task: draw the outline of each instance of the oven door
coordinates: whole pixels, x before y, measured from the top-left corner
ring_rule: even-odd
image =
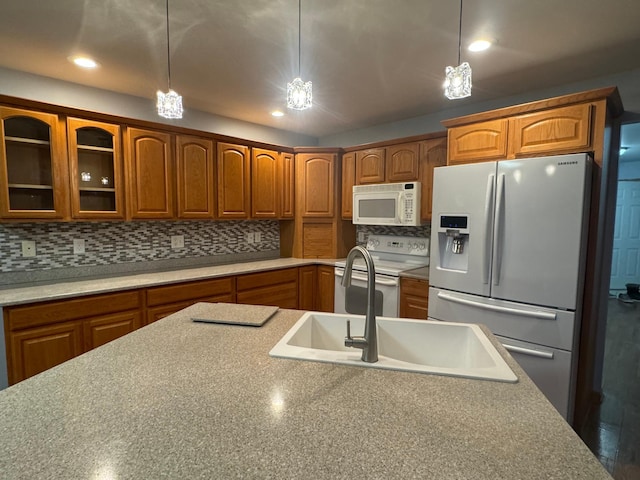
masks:
[[[335,313],[354,313],[354,308],[363,315],[366,311],[366,294],[361,294],[357,291],[365,292],[367,284],[367,273],[354,270],[352,273],[352,287],[357,287],[354,292],[349,292],[350,308],[351,312],[347,312],[345,306],[346,295],[345,294],[346,289],[341,284],[344,273],[344,269],[336,266],[335,271],[335,286],[334,307]],[[375,286],[376,294],[376,315],[388,317],[399,317],[399,278],[386,275],[376,274]]]

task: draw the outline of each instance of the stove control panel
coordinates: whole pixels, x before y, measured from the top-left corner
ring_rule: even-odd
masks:
[[[429,239],[420,237],[405,237],[385,235],[369,235],[366,247],[370,252],[390,253],[419,256],[429,256]]]

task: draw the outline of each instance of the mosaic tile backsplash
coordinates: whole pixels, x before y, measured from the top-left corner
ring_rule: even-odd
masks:
[[[357,243],[362,245],[366,244],[366,240],[370,234],[377,235],[386,235],[401,236],[423,238],[430,238],[431,230],[430,225],[404,227],[384,226],[362,225],[357,225],[356,228],[358,242]],[[363,237],[363,241],[359,240]]]
[[[279,225],[277,221],[152,221],[148,222],[95,222],[0,224],[0,286],[17,282],[45,280],[63,277],[98,275],[102,273],[118,272],[112,267],[120,265],[120,271],[148,270],[159,265],[166,268],[203,264],[213,259],[213,263],[227,263],[239,259],[279,258]],[[22,257],[22,240],[36,241],[36,257]],[[84,239],[85,253],[74,254],[73,248],[74,239]],[[184,247],[171,249],[171,236],[184,236]],[[249,244],[247,236],[253,234],[254,242]]]

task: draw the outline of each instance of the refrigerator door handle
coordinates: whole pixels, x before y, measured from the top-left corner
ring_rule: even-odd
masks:
[[[463,298],[461,298],[438,291],[437,298],[455,303],[474,307],[494,312],[510,314],[544,320],[556,320],[556,314],[551,312],[532,311],[522,310],[515,308],[496,305],[490,305]]]
[[[527,355],[548,359],[553,359],[554,355],[553,352],[539,351],[525,348],[506,344],[502,343],[503,346],[507,351]]]
[[[493,174],[488,175],[485,203],[485,229],[483,270],[483,283],[488,285],[490,277],[491,246],[492,245],[491,241],[492,227],[491,223],[493,215],[493,205],[494,195],[495,175]]]
[[[504,194],[505,174],[500,174],[498,178],[496,206],[496,214],[494,238],[493,266],[492,271],[494,285],[500,285],[500,273],[502,262],[502,251],[503,247],[502,243],[504,224]]]

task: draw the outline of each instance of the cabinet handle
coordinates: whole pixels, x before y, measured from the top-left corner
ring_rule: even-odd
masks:
[[[540,351],[506,344],[502,344],[505,349],[510,352],[518,353],[537,357],[547,359],[553,359],[554,355],[553,352]]]

